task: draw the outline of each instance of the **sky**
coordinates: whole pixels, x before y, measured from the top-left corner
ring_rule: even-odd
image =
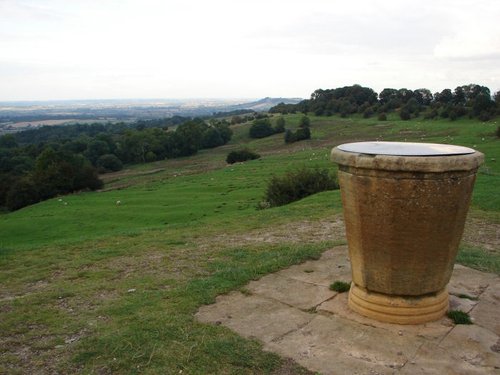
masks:
[[[302,1],[250,0],[0,0],[0,101],[29,100],[160,98],[216,98],[309,97],[314,90],[357,84],[370,87],[379,92],[384,88],[428,88],[433,92],[474,82],[489,87],[492,93],[500,90],[500,1],[396,0],[312,0]]]

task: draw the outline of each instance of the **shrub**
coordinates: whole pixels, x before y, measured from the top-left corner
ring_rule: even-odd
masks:
[[[243,149],[241,150],[233,151],[228,154],[226,160],[227,164],[232,164],[238,162],[242,162],[248,160],[252,160],[260,158],[260,155],[254,152],[247,149]]]
[[[274,130],[269,119],[258,119],[253,121],[253,123],[249,130],[249,136],[252,138],[263,138],[271,135],[274,134]]]
[[[400,112],[400,118],[405,121],[410,119],[411,117],[411,116],[410,112],[406,109],[402,109]]]
[[[479,114],[478,118],[479,120],[484,121],[488,121],[492,118],[491,114],[487,111],[483,111]]]
[[[436,109],[432,109],[431,111],[424,115],[424,119],[433,119],[437,117],[438,115],[438,111]]]
[[[284,176],[278,177],[273,175],[267,186],[264,201],[269,202],[269,207],[281,206],[296,201],[313,194],[324,191],[338,189],[339,186],[336,180],[336,176],[331,173],[326,169],[312,168],[304,167],[287,172]]]
[[[381,121],[385,121],[387,120],[387,116],[385,112],[384,114],[383,112],[378,115],[378,120]]]

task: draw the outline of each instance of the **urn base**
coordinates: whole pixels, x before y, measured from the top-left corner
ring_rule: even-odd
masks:
[[[383,322],[407,325],[410,324],[420,324],[437,320],[445,315],[449,306],[449,299],[448,292],[446,288],[434,294],[422,296],[413,296],[409,297],[388,295],[380,293],[371,292],[352,283],[349,293],[348,304],[352,310],[362,315],[375,320]]]

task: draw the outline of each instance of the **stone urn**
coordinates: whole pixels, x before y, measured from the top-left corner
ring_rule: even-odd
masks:
[[[463,231],[477,169],[484,159],[484,155],[472,149],[459,146],[436,144],[396,142],[359,142],[340,145],[331,151],[332,160],[339,165],[338,177],[341,191],[349,253],[352,269],[352,282],[348,302],[351,309],[365,316],[379,321],[401,324],[418,324],[439,319],[446,313],[449,304],[447,288]]]

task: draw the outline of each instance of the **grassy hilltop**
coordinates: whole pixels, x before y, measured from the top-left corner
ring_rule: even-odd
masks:
[[[249,123],[233,126],[234,136],[229,144],[190,157],[137,165],[105,177],[104,191],[76,194],[49,200],[0,217],[0,373],[165,373],[180,374],[233,373],[305,373],[303,369],[262,351],[259,344],[239,337],[224,327],[203,325],[194,321],[193,315],[200,305],[213,302],[217,295],[243,287],[249,280],[319,255],[333,245],[344,242],[339,191],[324,192],[285,206],[263,210],[256,210],[270,176],[304,165],[336,168],[328,159],[331,148],[341,143],[368,140],[387,140],[448,143],[472,147],[486,154],[486,160],[478,174],[472,205],[458,261],[465,265],[500,274],[500,254],[497,235],[500,224],[500,140],[495,134],[500,121],[457,120],[421,120],[401,121],[391,114],[387,122],[361,118],[311,117],[312,140],[285,145],[282,133],[258,140],[248,138]],[[227,153],[242,146],[258,151],[263,158],[229,166],[224,162]],[[286,115],[286,128],[297,128],[300,115]]]

